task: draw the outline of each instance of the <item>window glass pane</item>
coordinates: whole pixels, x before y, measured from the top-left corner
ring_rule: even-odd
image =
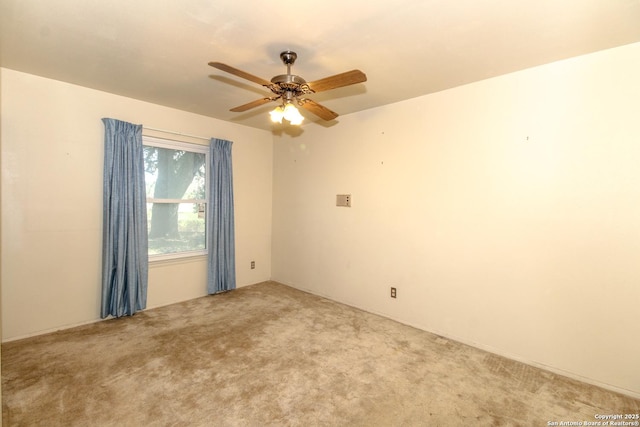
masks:
[[[144,149],[146,190],[148,198],[181,199],[205,199],[205,154],[181,150],[150,146],[145,146]]]
[[[149,255],[167,254],[180,252],[205,250],[205,203],[147,203],[147,209],[149,238],[148,242],[149,250]]]

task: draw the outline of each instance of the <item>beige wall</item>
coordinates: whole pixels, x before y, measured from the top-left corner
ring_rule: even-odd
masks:
[[[640,322],[638,318],[640,288],[640,43],[565,61],[338,118],[339,124],[332,127],[306,126],[301,137],[276,140],[274,154],[273,279],[489,350],[640,397]],[[335,207],[335,195],[352,193],[352,208]],[[397,300],[389,297],[390,286],[398,287]]]
[[[270,133],[193,114],[1,68],[2,81],[2,293],[3,339],[8,340],[93,321],[99,319],[101,244],[103,145],[102,117],[111,117],[147,126],[190,134],[223,138],[233,141],[233,155],[236,225],[237,284],[241,286],[267,280],[271,275],[272,137]],[[203,259],[192,260],[155,264],[150,267],[148,298],[148,308],[206,295],[206,267]],[[250,260],[256,260],[256,270],[250,270]]]

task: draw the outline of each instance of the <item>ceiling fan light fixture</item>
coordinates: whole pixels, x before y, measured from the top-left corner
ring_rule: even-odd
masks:
[[[304,119],[296,107],[291,103],[286,103],[286,105],[277,107],[269,113],[272,122],[277,123],[282,123],[283,119],[287,120],[291,125],[301,125]]]

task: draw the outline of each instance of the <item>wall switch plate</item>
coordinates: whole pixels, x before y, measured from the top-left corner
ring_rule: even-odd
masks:
[[[396,298],[397,292],[395,287],[391,287],[391,291],[390,294],[391,298]]]
[[[351,207],[351,195],[349,194],[340,194],[336,196],[336,206],[343,207]]]
[[[255,269],[255,261],[251,261],[251,269]]]

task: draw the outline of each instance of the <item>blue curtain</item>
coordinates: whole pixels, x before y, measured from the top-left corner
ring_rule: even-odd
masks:
[[[236,288],[235,265],[234,210],[231,148],[233,142],[212,138],[210,146],[209,201],[207,218],[210,229],[207,235],[208,261],[208,269],[207,286],[209,295],[230,290]]]
[[[137,311],[146,308],[148,269],[146,195],[144,177],[144,158],[142,142],[142,125],[136,125],[114,119],[104,118],[105,133],[104,144],[103,219],[102,289],[101,318],[111,315],[117,317],[132,315]]]

